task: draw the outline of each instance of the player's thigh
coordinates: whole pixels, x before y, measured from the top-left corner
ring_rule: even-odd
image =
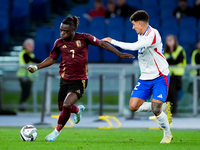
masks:
[[[68,107],[72,107],[72,105],[76,103],[79,99],[76,93],[73,92],[69,92],[66,97],[63,103],[63,106]]]
[[[163,75],[159,77],[160,78],[155,79],[153,89],[153,99],[163,101],[161,102],[165,102],[168,94],[169,88],[169,76],[165,76]]]
[[[136,85],[133,90],[131,95],[131,99],[134,98],[138,98],[146,101],[151,98],[152,92],[152,82],[150,81],[141,80],[139,79]]]
[[[131,97],[129,103],[129,107],[131,111],[137,111],[140,106],[146,101],[140,98],[135,97]]]
[[[69,86],[70,86],[68,81],[61,78],[60,81],[60,85],[58,93],[58,97],[57,100],[60,105],[63,103],[69,91]]]
[[[87,86],[88,80],[77,80],[73,81],[73,84],[69,87],[68,92],[72,92],[76,94],[78,97],[78,99],[80,99],[84,93]]]

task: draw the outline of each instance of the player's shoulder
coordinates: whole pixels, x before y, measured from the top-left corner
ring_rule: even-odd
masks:
[[[160,35],[158,30],[156,28],[150,27],[148,31],[146,32],[144,36],[149,37],[150,38],[155,36],[156,33],[157,36]]]
[[[60,42],[62,42],[63,39],[60,37],[59,38],[55,40],[54,44],[56,44]]]
[[[87,33],[82,33],[76,32],[76,34],[77,38],[82,37],[87,37],[85,38],[92,36],[91,34]]]

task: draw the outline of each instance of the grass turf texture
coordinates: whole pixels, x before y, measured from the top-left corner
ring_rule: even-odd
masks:
[[[128,129],[106,130],[100,130],[93,128],[83,128],[63,129],[60,135],[55,141],[51,142],[44,141],[44,137],[48,134],[54,130],[51,128],[37,127],[38,131],[38,138],[33,142],[26,142],[22,141],[19,134],[21,128],[15,127],[10,128],[0,127],[0,150],[8,150],[12,149],[17,150],[41,150],[39,149],[49,150],[70,149],[74,149],[97,150],[129,150],[133,149],[144,150],[148,149],[149,150],[160,150],[164,149],[175,150],[199,150],[200,146],[200,130],[172,130],[173,135],[175,139],[169,144],[159,144],[163,136],[163,131],[150,131],[146,129]]]

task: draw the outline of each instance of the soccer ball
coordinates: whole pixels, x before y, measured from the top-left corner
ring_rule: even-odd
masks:
[[[35,141],[37,137],[38,133],[37,134],[37,129],[32,125],[27,125],[23,127],[20,132],[20,136],[23,141]]]

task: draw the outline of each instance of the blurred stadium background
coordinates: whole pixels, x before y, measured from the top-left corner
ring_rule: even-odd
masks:
[[[91,20],[91,23],[81,16],[93,8],[94,0],[4,0],[0,0],[0,91],[0,110],[11,110],[18,113],[20,88],[16,73],[18,69],[18,55],[22,47],[23,40],[29,37],[35,39],[35,52],[36,58],[43,60],[49,55],[54,42],[59,36],[59,30],[60,22],[67,16],[73,15],[80,16],[80,25],[77,32],[85,32],[93,34],[100,39],[104,37],[109,36],[122,41],[133,42],[137,40],[137,34],[133,30],[129,18],[122,18],[118,17],[110,19],[108,23],[105,22],[105,18],[96,18]],[[128,108],[129,98],[131,92],[139,76],[140,72],[138,67],[137,60],[123,60],[111,53],[97,47],[90,46],[89,51],[89,83],[84,96],[78,103],[86,106],[88,115],[103,115],[107,114],[124,116],[132,119],[149,115],[144,113],[135,115],[130,112]],[[180,24],[172,15],[174,8],[178,6],[178,0],[164,1],[166,0],[126,0],[131,6],[146,10],[149,14],[150,18],[150,25],[158,29],[161,34],[163,41],[168,34],[172,34],[176,35],[180,44],[185,48],[187,55],[187,63],[186,72],[183,78],[183,88],[179,91],[178,112],[178,116],[189,117],[198,116],[198,111],[200,111],[200,102],[198,99],[198,87],[197,85],[198,77],[191,77],[190,72],[193,68],[190,64],[191,53],[196,47],[196,43],[200,36],[200,21],[193,17],[184,17]],[[42,100],[46,99],[46,116],[57,112],[56,96],[59,87],[58,68],[60,59],[58,59],[58,63],[50,67],[39,71],[39,75],[35,77],[34,84],[32,90],[32,95],[27,104],[28,112],[37,114],[41,111],[42,105]],[[188,5],[193,7],[195,0],[188,0]],[[107,0],[102,0],[106,8]],[[138,55],[134,51],[133,55]]]

